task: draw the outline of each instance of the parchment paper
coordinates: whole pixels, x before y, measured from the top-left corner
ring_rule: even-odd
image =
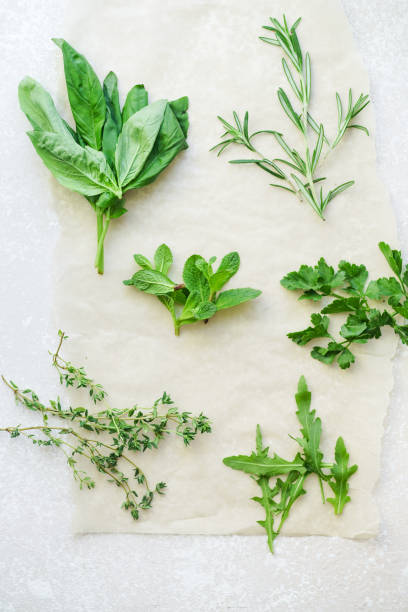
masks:
[[[360,538],[374,536],[379,525],[373,492],[379,473],[383,422],[393,381],[391,360],[397,342],[391,333],[356,350],[358,362],[345,372],[310,359],[308,347],[296,347],[284,334],[307,326],[312,307],[278,285],[283,275],[303,263],[314,264],[321,255],[335,265],[342,257],[366,265],[375,277],[389,273],[376,244],[381,239],[396,245],[395,225],[388,198],[376,175],[372,112],[369,106],[361,120],[370,129],[371,137],[354,130],[323,167],[330,187],[354,177],[356,185],[329,205],[326,222],[321,222],[309,207],[268,186],[268,176],[256,168],[228,165],[227,159],[243,156],[240,149],[218,158],[207,150],[219,140],[220,128],[215,116],[231,117],[231,110],[249,111],[251,129],[281,129],[294,144],[297,139],[276,99],[276,88],[285,83],[278,50],[256,39],[269,16],[304,17],[298,31],[303,48],[312,56],[314,114],[334,133],[336,120],[335,90],[345,98],[350,85],[355,95],[370,88],[338,1],[214,0],[146,0],[105,3],[74,0],[70,9],[72,21],[61,34],[88,58],[101,78],[112,68],[118,74],[122,99],[132,84],[144,82],[152,99],[190,96],[190,145],[152,186],[127,195],[128,214],[113,223],[106,241],[105,275],[100,277],[93,270],[95,215],[84,199],[54,184],[56,205],[61,219],[61,235],[56,255],[55,322],[73,338],[65,351],[71,359],[86,365],[90,373],[108,388],[112,406],[149,405],[166,389],[182,410],[205,413],[214,420],[214,433],[199,437],[187,450],[178,439],[165,441],[160,451],[139,456],[139,462],[152,479],[168,482],[168,491],[138,523],[119,510],[121,491],[99,479],[94,492],[75,491],[75,529],[76,533],[107,532],[246,534],[263,533],[255,521],[262,518],[262,509],[249,499],[258,489],[248,476],[222,466],[223,456],[253,450],[256,423],[260,423],[267,443],[282,456],[291,458],[297,446],[287,435],[299,432],[293,397],[300,374],[305,375],[313,394],[313,405],[323,422],[322,448],[332,457],[336,436],[342,435],[359,470],[350,483],[352,500],[341,517],[335,517],[331,507],[322,505],[317,483],[312,476],[307,480],[307,495],[298,500],[283,532],[288,535],[324,534]],[[137,252],[150,256],[161,242],[166,242],[175,254],[173,278],[181,277],[182,264],[191,253],[220,257],[236,248],[243,265],[229,286],[250,286],[264,290],[262,296],[252,303],[216,315],[208,324],[183,328],[179,338],[174,337],[170,316],[157,300],[121,283],[136,270],[132,255]],[[271,138],[264,138],[258,147],[276,155]],[[65,94],[61,79],[58,95],[61,103]]]

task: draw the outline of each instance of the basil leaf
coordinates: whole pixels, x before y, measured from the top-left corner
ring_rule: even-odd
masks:
[[[143,84],[137,84],[131,89],[127,95],[125,103],[122,112],[122,118],[123,124],[134,114],[143,108],[148,105],[148,94]]]
[[[163,120],[156,140],[148,158],[145,163],[142,170],[135,180],[130,183],[127,187],[128,189],[135,188],[139,188],[153,182],[156,178],[171,162],[181,150],[188,148],[184,133],[176,117],[168,103],[165,110]]]
[[[43,130],[41,131],[63,134],[70,138],[73,132],[60,116],[57,111],[50,95],[39,83],[30,77],[25,77],[20,83],[18,89],[18,95],[21,109],[25,114],[30,122],[34,130]]]
[[[116,147],[115,161],[118,179],[121,186],[130,189],[130,184],[137,176],[141,170],[153,147],[162,122],[167,103],[167,100],[159,100],[135,113],[124,125]]]
[[[189,124],[188,114],[187,113],[189,106],[189,100],[187,96],[184,96],[176,100],[169,102],[169,104],[178,121],[183,132],[185,137],[187,136]]]
[[[135,273],[129,281],[124,281],[124,284],[129,285],[134,285],[139,289],[147,293],[157,295],[161,295],[173,292],[175,284],[167,276],[156,270],[143,269]]]
[[[103,154],[88,147],[83,148],[73,141],[62,135],[49,132],[34,131],[27,133],[33,145],[46,166],[63,186],[86,196],[92,196],[107,191],[120,198],[121,192],[117,185],[113,174]]]
[[[161,244],[158,248],[155,253],[154,257],[155,269],[165,274],[167,274],[171,266],[173,259],[171,251],[166,244]]]
[[[84,56],[79,53],[63,39],[52,39],[62,51],[63,55],[65,76],[69,100],[77,131],[88,145],[98,150],[102,148],[102,130],[105,120],[106,105],[102,87],[94,71]]]
[[[259,296],[263,292],[250,288],[242,288],[240,289],[233,289],[220,293],[215,303],[217,310],[221,310],[235,306],[253,299]]]
[[[106,106],[106,116],[103,129],[102,144],[102,150],[112,169],[115,167],[115,152],[118,138],[122,128],[122,119],[120,109],[118,89],[117,78],[113,72],[110,72],[105,79],[103,85],[103,90]]]

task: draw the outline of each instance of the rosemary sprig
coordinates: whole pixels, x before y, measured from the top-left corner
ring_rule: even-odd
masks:
[[[349,88],[347,109],[345,109],[341,100],[340,94],[336,93],[338,121],[337,132],[332,140],[328,139],[323,124],[316,121],[309,112],[312,89],[312,79],[311,60],[308,52],[304,55],[301,49],[296,30],[301,20],[299,17],[290,28],[284,15],[282,23],[270,17],[271,25],[262,27],[273,33],[273,37],[259,37],[263,41],[277,47],[283,52],[282,65],[284,73],[294,96],[300,107],[296,112],[286,92],[280,87],[277,93],[279,102],[285,113],[302,136],[304,147],[302,153],[291,147],[280,132],[275,130],[260,130],[250,134],[248,111],[241,122],[237,112],[233,112],[234,123],[230,123],[218,116],[225,129],[221,142],[214,146],[212,150],[218,149],[218,156],[229,146],[234,143],[243,146],[256,156],[255,158],[230,160],[231,164],[255,164],[281,182],[270,184],[295,194],[301,201],[306,201],[321,219],[324,219],[324,213],[329,203],[338,195],[353,185],[355,180],[347,181],[324,193],[322,186],[316,190],[316,183],[324,181],[326,177],[318,177],[318,168],[321,162],[342,140],[348,128],[355,128],[363,131],[368,135],[368,130],[364,126],[354,123],[354,119],[369,103],[369,96],[361,94],[357,100],[353,102],[352,90]],[[254,137],[263,133],[272,134],[286,157],[270,159],[258,150],[254,142]]]
[[[32,389],[21,389],[12,381],[2,377],[3,381],[13,392],[16,402],[41,415],[41,424],[24,426],[17,425],[0,428],[0,431],[9,433],[11,438],[26,437],[38,446],[52,446],[58,448],[65,456],[74,478],[81,488],[95,488],[95,481],[88,473],[78,467],[78,458],[82,458],[93,466],[111,482],[123,490],[124,500],[121,508],[129,510],[133,519],[138,520],[141,511],[149,509],[156,494],[163,494],[167,483],[161,481],[152,486],[148,482],[146,475],[133,459],[132,454],[158,448],[164,437],[173,433],[182,438],[185,445],[189,445],[197,435],[211,432],[211,422],[201,412],[197,417],[188,412],[180,412],[166,392],[147,410],[135,405],[129,409],[116,409],[107,407],[94,414],[83,406],[64,409],[59,398],[44,405]],[[61,357],[60,352],[63,342],[68,337],[60,330],[58,349],[52,354],[52,364],[58,372],[61,384],[70,387],[87,389],[93,403],[103,402],[107,395],[102,386],[89,378],[83,367],[77,367]],[[121,469],[122,465],[128,468],[127,474]],[[66,421],[67,425],[58,424],[58,420]]]

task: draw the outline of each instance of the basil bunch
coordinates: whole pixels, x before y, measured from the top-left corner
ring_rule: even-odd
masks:
[[[88,61],[63,39],[53,39],[62,51],[68,96],[76,127],[75,132],[58,113],[51,97],[38,82],[29,77],[24,78],[19,85],[19,103],[34,129],[27,134],[37,152],[47,167],[62,185],[85,196],[96,212],[97,220],[97,249],[95,266],[101,275],[104,270],[104,241],[111,220],[122,215],[127,211],[123,204],[123,194],[127,191],[142,187],[154,181],[181,150],[187,148],[186,138],[188,129],[188,97],[183,97],[173,101],[161,100],[148,104],[148,94],[143,85],[135,85],[128,93],[124,106],[120,108],[117,78],[113,72],[109,72],[102,85]]]

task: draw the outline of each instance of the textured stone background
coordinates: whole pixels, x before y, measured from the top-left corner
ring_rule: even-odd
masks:
[[[49,451],[37,452],[29,445],[2,437],[0,447],[1,476],[0,517],[0,612],[16,612],[171,611],[246,610],[252,612],[275,610],[303,611],[408,610],[408,531],[406,517],[407,501],[408,431],[408,350],[400,347],[395,362],[395,386],[386,423],[382,462],[383,470],[376,494],[382,517],[380,537],[364,543],[330,538],[283,538],[277,542],[277,555],[268,556],[264,537],[257,537],[71,536],[71,479],[61,458]],[[1,183],[0,264],[1,276],[0,371],[49,397],[58,391],[52,380],[46,350],[54,344],[54,336],[48,336],[52,292],[51,273],[53,250],[59,232],[47,177],[31,165],[25,133],[26,121],[17,108],[16,88],[23,74],[41,75],[41,81],[51,92],[56,92],[55,49],[49,39],[63,34],[63,11],[70,5],[63,0],[1,0],[0,59],[3,91],[0,100]],[[408,190],[407,101],[408,50],[406,0],[342,0],[371,80],[371,91],[377,122],[378,171],[390,193],[397,220],[402,247],[407,258],[408,229],[407,194]],[[1,424],[15,424],[23,413],[18,411],[4,389],[0,388]]]

